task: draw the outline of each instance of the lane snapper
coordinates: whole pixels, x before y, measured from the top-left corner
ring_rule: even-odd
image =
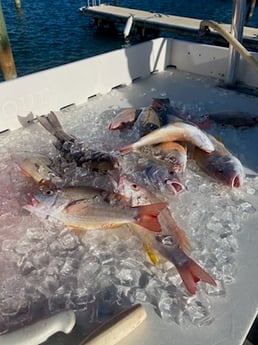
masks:
[[[171,141],[185,141],[190,143],[194,145],[207,152],[211,152],[214,150],[214,146],[206,134],[198,128],[188,123],[182,122],[177,122],[164,126],[140,138],[137,142],[133,143],[119,149],[119,151],[123,154],[136,151],[140,148],[146,145],[153,145]]]
[[[73,136],[70,135],[65,132],[55,113],[51,111],[47,116],[43,115],[38,117],[38,120],[43,127],[49,132],[56,137],[57,141],[54,145],[60,152],[63,158],[68,162],[75,162],[78,167],[87,167],[94,170],[101,171],[106,171],[119,168],[120,166],[118,159],[110,153],[91,149],[85,146],[83,143]]]
[[[214,152],[208,153],[201,150],[196,147],[193,150],[193,157],[201,169],[207,173],[210,176],[220,182],[233,188],[233,187],[237,188],[242,186],[245,176],[244,168],[238,158],[232,155],[221,142],[211,135],[209,137],[215,148]]]
[[[196,291],[196,284],[200,280],[212,285],[216,286],[216,283],[212,277],[197,263],[189,257],[190,245],[189,241],[184,231],[179,227],[174,219],[170,209],[167,207],[161,211],[158,217],[162,229],[161,233],[154,235],[153,233],[138,231],[140,237],[144,243],[146,251],[154,264],[158,261],[157,257],[155,253],[156,252],[174,264],[185,285],[186,289],[193,295]],[[143,187],[130,180],[125,176],[121,176],[116,188],[116,190],[130,200],[132,205],[145,205],[154,202],[160,202],[160,199]]]
[[[114,193],[110,193],[96,188],[84,187],[70,187],[55,191],[50,189],[38,194],[33,197],[31,205],[25,205],[24,208],[34,214],[41,218],[61,222],[70,228],[79,230],[100,229],[112,229],[117,228],[124,224],[130,224],[134,223],[148,230],[157,232],[161,231],[160,225],[157,217],[161,210],[166,207],[166,203],[162,202],[150,205],[133,207],[128,206],[126,202],[123,202],[123,197]]]

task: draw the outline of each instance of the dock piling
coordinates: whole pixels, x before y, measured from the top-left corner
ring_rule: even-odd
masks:
[[[21,1],[19,0],[15,0],[15,5],[18,10],[20,10],[22,6],[21,3]]]
[[[17,77],[16,69],[10,44],[6,27],[4,16],[3,14],[1,0],[0,2],[0,67],[2,70],[3,76],[5,80],[8,80],[13,79]]]

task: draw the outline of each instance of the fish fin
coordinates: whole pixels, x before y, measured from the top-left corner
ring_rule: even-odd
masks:
[[[160,150],[165,153],[168,153],[172,151],[173,150],[179,151],[185,153],[187,148],[187,147],[184,142],[183,144],[173,141],[167,141],[169,142],[165,142],[158,144],[154,145],[154,148],[158,148]]]
[[[140,225],[136,224],[128,224],[127,226],[129,229],[129,231],[136,235],[143,244],[143,248],[145,252],[154,266],[161,262],[164,258],[158,254],[156,250],[154,249],[153,248],[152,241],[150,240],[149,233],[150,235],[149,231],[143,231],[142,227]]]
[[[161,231],[161,227],[158,218],[157,218],[159,214],[163,209],[167,207],[167,203],[158,203],[154,204],[141,206],[137,206],[138,211],[136,223],[137,224],[147,229],[148,230],[156,232],[160,232]]]
[[[207,118],[200,122],[196,122],[196,124],[200,129],[205,130],[210,129],[212,125],[212,121],[211,120]]]
[[[125,154],[135,151],[132,144],[128,144],[130,145],[127,145],[119,149],[119,152],[123,154]]]
[[[143,248],[144,246],[144,250],[148,256],[151,262],[155,265],[157,265],[160,261],[160,257],[157,255],[156,254],[148,244],[144,243]]]
[[[109,130],[121,130],[128,127],[132,127],[134,122],[136,121],[137,115],[137,109],[133,108],[129,108],[120,112],[110,123],[108,127]]]
[[[176,266],[177,270],[181,277],[187,289],[191,294],[195,294],[196,290],[196,283],[199,281],[203,281],[216,287],[216,283],[214,279],[199,265],[193,260],[190,257],[189,260],[187,264],[183,266],[180,267]]]
[[[86,199],[80,199],[78,200],[72,201],[72,202],[68,204],[65,208],[66,213],[72,215],[76,215],[78,216],[85,215],[85,213],[87,210],[89,203],[90,202]]]
[[[63,128],[56,115],[52,110],[47,116],[45,115],[40,116],[39,115],[38,120],[40,123],[44,128],[58,139],[62,141],[65,141],[73,139],[73,137],[64,132]]]

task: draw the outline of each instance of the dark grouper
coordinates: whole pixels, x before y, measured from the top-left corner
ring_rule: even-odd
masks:
[[[245,175],[244,169],[240,161],[228,151],[222,143],[214,138],[213,136],[209,135],[209,138],[213,144],[215,149],[212,153],[207,153],[201,150],[196,147],[194,148],[193,157],[202,170],[206,172],[210,176],[228,186],[237,188],[241,186],[243,183]]]
[[[68,162],[75,162],[78,167],[86,167],[98,171],[106,171],[114,169],[119,167],[119,163],[116,157],[107,152],[98,151],[85,147],[83,143],[74,137],[64,132],[64,131],[55,113],[51,111],[47,116],[43,116],[37,117],[42,126],[53,135],[56,137],[57,141],[55,144],[56,148],[60,151],[61,156]]]

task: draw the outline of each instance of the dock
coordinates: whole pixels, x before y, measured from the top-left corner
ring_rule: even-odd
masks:
[[[201,21],[208,18],[197,19],[191,18],[158,13],[104,4],[97,5],[80,7],[80,10],[82,14],[93,19],[96,26],[101,27],[109,26],[113,28],[116,27],[120,27],[124,28],[129,18],[132,17],[132,25],[130,35],[139,34],[144,37],[150,33],[171,32],[175,38],[189,37],[200,42],[211,41],[216,44],[227,45],[227,43],[219,34],[212,30],[201,35],[199,30]],[[258,28],[244,27],[243,42],[247,49],[258,50]],[[231,24],[221,24],[230,33]]]

